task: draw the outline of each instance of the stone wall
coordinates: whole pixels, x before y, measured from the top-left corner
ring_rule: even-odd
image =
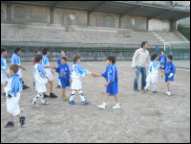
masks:
[[[164,31],[162,32],[166,31],[166,32],[170,31],[170,20],[160,19],[152,19],[148,21],[150,22],[149,23],[148,26],[149,24],[148,30],[151,31]]]
[[[1,3],[1,22],[6,22],[7,20],[7,4],[5,3]]]

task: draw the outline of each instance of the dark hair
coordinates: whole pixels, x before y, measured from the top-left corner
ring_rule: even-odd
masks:
[[[39,61],[42,60],[43,56],[42,58],[42,55],[36,55],[35,57],[35,61],[37,62],[41,62]]]
[[[64,50],[60,50],[62,51],[66,53],[66,51]]]
[[[60,58],[64,60],[67,61],[67,58],[65,57]]]
[[[161,50],[161,52],[164,52],[164,50]]]
[[[18,72],[19,68],[19,66],[15,64],[11,64],[9,68],[11,71],[12,69],[15,74]]]
[[[115,64],[116,62],[116,58],[113,56],[108,56],[107,59],[108,60],[112,62],[112,64]]]
[[[14,50],[14,53],[16,53],[20,51],[22,49],[18,47],[17,46]]]
[[[147,43],[148,45],[148,42],[147,41],[143,41],[141,44],[141,48],[143,48],[143,46]]]
[[[173,56],[172,55],[168,55],[168,58],[171,60],[173,60]]]
[[[36,54],[41,50],[36,49],[34,52]]]
[[[156,59],[158,55],[156,54],[152,54],[151,57],[151,61]]]
[[[47,54],[47,52],[51,51],[47,48],[43,48],[42,50],[42,54],[45,55]]]
[[[78,55],[74,55],[73,58],[73,62],[76,62],[79,58],[80,60],[80,56]]]
[[[1,47],[1,54],[6,51],[7,51],[6,48]]]

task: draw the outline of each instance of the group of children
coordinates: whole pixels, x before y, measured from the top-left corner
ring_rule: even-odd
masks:
[[[159,58],[158,58],[157,54],[152,54],[151,57],[151,61],[148,70],[148,75],[146,81],[147,83],[145,87],[144,88],[144,93],[146,92],[150,84],[153,84],[153,93],[157,93],[156,88],[157,88],[158,76],[159,68],[161,71],[161,77],[162,79],[164,74],[165,78],[165,82],[167,83],[167,90],[169,90],[165,93],[168,95],[172,95],[172,89],[171,82],[175,81],[174,80],[174,75],[176,72],[176,68],[173,62],[172,63],[173,57],[172,55],[168,55],[168,58],[164,53],[164,51],[161,51],[161,54]],[[159,65],[157,61],[157,60],[159,60]]]
[[[61,52],[61,56],[58,60],[58,66],[51,66],[48,57],[51,51],[47,48],[42,48],[42,56],[39,50],[35,50],[34,69],[34,79],[33,79],[36,91],[38,92],[37,96],[30,100],[35,107],[37,99],[41,99],[41,105],[46,105],[49,103],[43,99],[48,97],[53,98],[58,98],[53,92],[53,73],[56,72],[59,74],[59,84],[62,88],[62,96],[64,100],[67,100],[66,92],[66,88],[71,86],[72,91],[69,100],[69,104],[76,105],[76,103],[74,100],[75,94],[78,92],[81,99],[81,104],[89,104],[89,101],[86,100],[83,93],[81,79],[87,74],[91,75],[95,78],[103,76],[102,77],[106,79],[105,88],[106,95],[104,101],[101,105],[98,105],[99,108],[105,109],[108,100],[110,95],[115,97],[116,104],[112,109],[118,109],[121,107],[119,102],[118,93],[118,72],[117,68],[115,64],[116,60],[114,56],[107,57],[107,66],[105,72],[99,75],[91,72],[84,68],[80,64],[80,55],[73,55],[73,63],[71,71],[67,62],[66,51],[62,50]],[[22,127],[25,123],[25,117],[21,116],[18,102],[19,102],[20,97],[22,89],[28,88],[25,84],[22,76],[21,69],[25,70],[25,68],[21,66],[19,56],[21,53],[21,48],[15,48],[14,53],[11,59],[11,64],[8,71],[8,67],[5,58],[7,52],[5,48],[1,48],[1,97],[7,97],[7,110],[9,114],[9,120],[5,127],[10,127],[14,126],[13,120],[13,116],[18,116]],[[171,89],[171,81],[174,81],[174,75],[176,71],[174,64],[172,62],[173,57],[170,54],[167,59],[167,61],[163,51],[160,57],[160,65],[158,64],[157,59],[157,54],[153,54],[151,57],[151,61],[148,72],[147,80],[147,84],[144,89],[145,93],[151,82],[153,85],[153,92],[156,93],[156,84],[158,80],[158,75],[159,67],[164,72],[165,78],[165,82],[167,82],[167,86],[168,90],[167,94],[170,95],[172,94]],[[50,96],[46,95],[47,89],[47,82],[49,85]],[[2,93],[2,85],[7,85],[4,89],[5,93]]]

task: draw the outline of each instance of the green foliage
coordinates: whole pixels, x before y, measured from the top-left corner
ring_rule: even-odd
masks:
[[[186,27],[179,25],[178,26],[178,31],[181,33],[190,41],[190,27]]]

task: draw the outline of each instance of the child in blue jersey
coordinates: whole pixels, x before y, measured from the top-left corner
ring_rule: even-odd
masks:
[[[151,59],[150,65],[149,66],[148,73],[149,73],[146,80],[147,83],[144,89],[144,94],[148,88],[150,84],[153,84],[153,93],[157,93],[156,89],[157,87],[157,85],[156,85],[158,81],[158,73],[160,66],[157,61],[157,54],[152,54]]]
[[[6,85],[9,77],[8,72],[8,68],[7,63],[5,57],[7,54],[7,50],[6,49],[1,47],[1,98],[3,99],[7,98],[6,97],[4,92],[3,94],[2,87]]]
[[[58,67],[61,63],[61,61],[62,57],[66,57],[67,59],[66,55],[66,51],[62,50],[61,51],[61,55],[57,61]],[[57,88],[60,88],[61,86],[60,78],[57,86]]]
[[[173,56],[172,55],[168,55],[167,61],[163,67],[162,65],[160,66],[164,68],[165,81],[167,84],[168,91],[165,93],[168,95],[172,95],[172,89],[171,82],[175,81],[174,80],[174,75],[176,72],[176,68],[173,62],[172,63]]]
[[[7,111],[9,114],[9,119],[8,123],[4,126],[5,128],[9,127],[13,127],[14,125],[13,121],[13,117],[17,116],[20,120],[21,125],[22,127],[25,123],[25,117],[20,115],[19,101],[22,89],[22,85],[21,81],[19,77],[19,75],[17,75],[18,69],[19,71],[19,66],[15,64],[11,64],[10,67],[9,72],[10,78],[7,85],[4,90],[5,90],[7,99],[6,103]]]
[[[24,82],[23,77],[21,70],[21,69],[26,70],[25,68],[21,66],[20,58],[21,52],[21,48],[17,47],[14,49],[14,54],[12,56],[11,60],[11,64],[17,64],[19,66],[19,70],[17,74],[18,74],[20,79],[21,79],[23,85],[23,89],[26,89],[30,87],[26,86]]]
[[[35,98],[31,99],[32,104],[35,106],[36,106],[36,102],[38,98],[41,98],[41,104],[43,105],[47,105],[48,103],[48,102],[44,100],[44,95],[47,90],[46,87],[47,82],[48,84],[48,77],[46,72],[43,66],[42,65],[42,55],[36,55],[35,58],[36,63],[34,67],[34,73],[35,87],[38,93],[38,94]]]
[[[81,97],[82,104],[89,104],[89,102],[85,100],[82,90],[81,78],[85,76],[86,73],[91,75],[94,76],[96,75],[92,73],[80,66],[80,56],[78,55],[74,55],[73,58],[73,63],[74,61],[71,73],[71,87],[72,91],[71,96],[69,102],[69,104],[76,105],[75,101],[74,103],[74,98],[77,91],[79,91],[80,99]]]
[[[65,91],[66,87],[69,87],[70,85],[70,69],[68,64],[67,63],[67,59],[66,57],[62,57],[61,60],[61,64],[59,64],[58,68],[55,70],[58,74],[59,72],[59,79],[61,83],[62,89],[63,87],[63,91],[61,96],[62,96],[64,100],[67,100],[66,92]]]
[[[42,51],[43,57],[42,64],[45,69],[45,70],[47,74],[47,76],[49,80],[49,88],[50,96],[48,97],[53,98],[57,98],[57,97],[53,92],[53,84],[54,76],[53,78],[54,71],[51,69],[56,69],[56,67],[54,66],[50,66],[49,60],[48,57],[50,53],[50,50],[47,48],[43,48]],[[49,96],[45,95],[44,95],[45,98]]]
[[[160,54],[159,59],[160,65],[164,66],[167,61],[167,56],[165,55],[163,49],[161,52],[161,56]],[[163,77],[164,73],[164,68],[162,67],[160,67],[161,73],[161,79]]]
[[[106,94],[105,99],[102,105],[98,105],[99,108],[105,109],[107,101],[108,101],[109,97],[109,95],[114,95],[115,97],[115,99],[117,103],[113,108],[114,109],[118,109],[120,108],[119,99],[117,93],[118,95],[118,71],[116,66],[115,65],[116,60],[114,56],[109,56],[107,59],[107,64],[108,64],[106,68],[105,72],[100,75],[96,75],[95,77],[101,76],[105,78],[106,80],[105,86],[106,88]]]

